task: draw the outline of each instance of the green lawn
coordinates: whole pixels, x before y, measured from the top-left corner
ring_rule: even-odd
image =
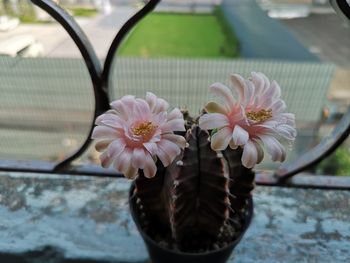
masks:
[[[238,57],[238,43],[236,38],[224,33],[224,27],[219,17],[209,14],[202,15],[186,14],[160,13],[154,13],[149,15],[143,20],[139,24],[125,41],[120,49],[119,54],[125,56],[154,57]]]

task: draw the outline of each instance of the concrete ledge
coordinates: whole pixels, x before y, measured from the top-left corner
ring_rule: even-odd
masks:
[[[129,182],[123,179],[102,178],[77,176],[7,173],[0,173],[0,262],[33,263],[84,262],[88,263],[101,262],[114,262],[118,263],[147,262],[147,252],[128,211],[127,197]],[[348,245],[350,241],[350,191],[338,191],[284,188],[274,187],[257,187],[254,194],[255,214],[252,225],[232,256],[230,262],[345,262],[350,259]]]

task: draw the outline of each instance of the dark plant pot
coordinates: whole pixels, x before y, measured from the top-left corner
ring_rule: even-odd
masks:
[[[242,231],[236,240],[235,240],[227,246],[223,248],[214,251],[203,253],[186,253],[170,250],[159,245],[146,234],[141,227],[136,207],[135,198],[131,198],[133,194],[135,186],[132,184],[130,189],[129,196],[129,204],[132,217],[146,245],[152,263],[225,263],[229,258],[233,250],[240,241],[251,222],[253,214],[253,202],[251,196],[248,204],[248,212]]]

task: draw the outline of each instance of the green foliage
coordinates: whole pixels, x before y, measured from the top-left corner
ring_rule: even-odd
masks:
[[[126,56],[157,57],[237,57],[238,43],[235,37],[231,34],[229,37],[223,29],[220,22],[222,20],[211,14],[187,14],[165,13],[154,13],[147,16],[133,31],[123,44],[120,50],[120,54]]]
[[[33,5],[29,4],[22,4],[24,5],[20,5],[20,11],[19,18],[22,23],[33,23],[37,22],[35,13]]]
[[[82,17],[92,17],[97,15],[98,14],[98,10],[96,8],[92,8],[74,7],[69,7],[71,8],[67,8],[72,14],[73,16]]]
[[[0,15],[5,15],[13,17],[18,17],[22,23],[47,23],[47,21],[38,21],[36,18],[36,14],[34,9],[34,5],[29,1],[31,0],[23,0],[18,2],[17,6],[17,10],[14,10],[13,7],[9,1],[3,1],[0,5]],[[96,8],[82,7],[68,7],[67,9],[73,16],[82,17],[91,17],[97,15],[98,11]]]
[[[329,175],[348,176],[350,176],[350,154],[348,149],[344,146],[343,147],[339,147],[334,153],[320,163],[317,168],[318,173]]]
[[[14,17],[18,17],[19,19],[22,23],[26,23],[35,21],[35,14],[34,7],[32,3],[28,1],[19,1],[17,5],[17,10],[14,10],[10,2],[5,0],[2,4],[0,11],[0,15],[5,15]]]
[[[9,0],[4,0],[0,2],[0,15],[8,15],[13,12],[12,9],[11,4]]]
[[[24,23],[37,23],[34,7],[32,3],[28,0],[24,0],[26,1],[19,1],[17,5],[17,9],[15,10],[9,1],[4,1],[0,7],[0,15],[6,15],[12,17],[18,17],[21,22]]]
[[[234,32],[232,27],[229,24],[223,13],[221,8],[218,5],[214,10],[214,14],[216,17],[222,29],[223,34],[226,36],[227,41],[226,41],[224,47],[223,45],[223,50],[228,53],[235,57],[239,56],[239,43],[237,38]]]

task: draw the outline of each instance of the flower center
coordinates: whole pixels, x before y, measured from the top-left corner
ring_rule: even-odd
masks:
[[[143,122],[137,125],[131,129],[132,133],[136,136],[140,136],[145,137],[151,135],[151,134],[157,126],[153,125],[153,123],[149,121],[150,122]]]
[[[249,119],[253,121],[260,122],[264,121],[272,117],[272,111],[271,109],[265,110],[266,109],[262,109],[256,112],[254,111],[251,111],[246,114]]]

